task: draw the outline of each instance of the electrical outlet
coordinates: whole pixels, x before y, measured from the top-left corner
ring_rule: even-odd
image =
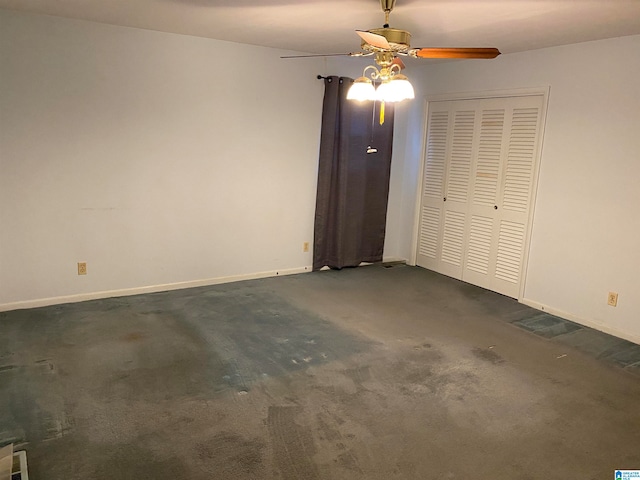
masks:
[[[86,275],[87,273],[87,263],[85,262],[78,262],[77,267],[78,275]]]
[[[309,252],[309,242],[304,242],[303,245],[303,252]]]
[[[618,293],[614,292],[609,292],[608,297],[607,304],[610,306],[616,307],[617,305],[618,297]]]

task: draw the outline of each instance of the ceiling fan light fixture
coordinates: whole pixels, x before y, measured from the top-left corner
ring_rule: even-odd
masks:
[[[376,100],[376,91],[373,85],[372,80],[366,77],[362,76],[355,79],[352,85],[347,93],[347,99],[350,100],[363,101]]]

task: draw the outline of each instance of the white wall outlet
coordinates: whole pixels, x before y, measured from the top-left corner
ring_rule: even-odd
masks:
[[[608,296],[607,304],[610,306],[616,307],[617,305],[618,297],[618,293],[614,292],[610,292],[609,291]]]
[[[77,267],[78,275],[86,275],[87,273],[87,263],[85,262],[78,262]]]
[[[303,245],[303,252],[309,252],[309,242],[304,242]]]

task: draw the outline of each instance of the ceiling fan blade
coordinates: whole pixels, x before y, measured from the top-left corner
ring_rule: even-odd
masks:
[[[392,62],[392,65],[395,64],[399,66],[401,70],[405,69],[406,68],[404,63],[399,57],[395,57]]]
[[[384,36],[366,31],[356,30],[356,32],[361,38],[364,41],[368,44],[381,49],[386,50],[390,50],[391,48],[388,41]]]
[[[334,54],[314,54],[300,55],[282,56],[280,57],[281,59],[300,58],[323,57],[336,56],[359,56],[358,54],[348,53],[338,53]]]
[[[500,51],[496,48],[420,48],[415,50],[415,55],[419,58],[429,58],[433,59],[444,58],[484,59],[491,59],[500,55]]]

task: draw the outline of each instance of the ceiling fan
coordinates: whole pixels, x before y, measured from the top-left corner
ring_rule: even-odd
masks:
[[[389,27],[389,16],[395,5],[396,0],[381,0],[381,6],[385,16],[385,23],[383,27],[364,31],[356,30],[361,39],[361,51],[353,53],[321,55],[307,55],[285,56],[280,58],[294,58],[324,56],[337,56],[341,55],[357,57],[374,55],[375,63],[379,66],[370,65],[365,68],[361,77],[355,79],[348,91],[347,100],[364,101],[380,101],[380,124],[384,124],[384,108],[385,102],[399,102],[405,99],[411,99],[415,97],[414,89],[406,76],[400,73],[405,67],[404,63],[399,56],[407,56],[416,58],[439,59],[492,59],[501,54],[497,48],[414,48],[410,46],[411,34],[407,31]]]
[[[439,59],[447,58],[458,59],[492,59],[501,54],[497,48],[414,48],[410,46],[411,34],[407,31],[389,27],[389,16],[395,5],[396,0],[381,0],[381,6],[385,16],[385,23],[382,28],[377,28],[369,30],[355,30],[361,39],[361,51],[352,53],[320,55],[307,55],[285,56],[280,58],[295,58],[319,56],[366,56],[375,55],[376,64],[382,65],[395,61],[401,68],[405,68],[397,54],[416,58]]]

